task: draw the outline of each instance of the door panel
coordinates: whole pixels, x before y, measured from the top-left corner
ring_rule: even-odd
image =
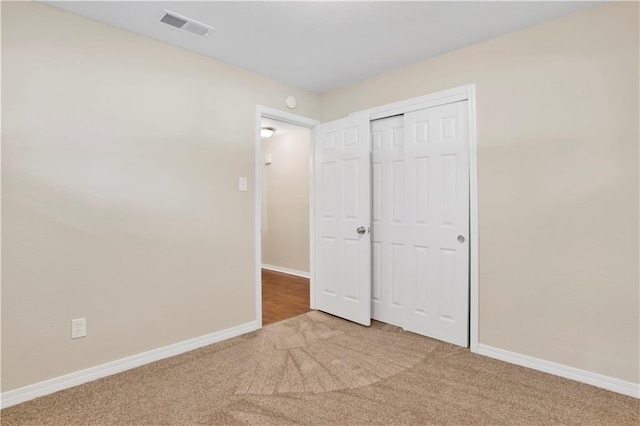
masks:
[[[403,234],[405,210],[404,201],[405,196],[404,181],[405,177],[404,162],[404,123],[402,115],[371,122],[371,131],[372,149],[371,158],[373,203],[372,240],[373,255],[372,262],[374,292],[371,303],[372,318],[380,321],[402,327],[404,300],[403,293],[404,289],[405,247]]]
[[[316,307],[320,310],[365,325],[370,325],[371,275],[371,244],[369,231],[359,235],[357,229],[362,226],[366,231],[370,225],[371,201],[369,122],[366,114],[357,114],[347,118],[319,125],[315,129],[315,162],[315,236],[316,245],[315,272],[315,293]]]
[[[404,117],[405,140],[404,159],[406,185],[405,190],[406,209],[405,242],[409,249],[405,258],[405,278],[403,327],[407,330],[462,346],[468,346],[469,258],[469,181],[468,106],[465,101],[408,113]]]

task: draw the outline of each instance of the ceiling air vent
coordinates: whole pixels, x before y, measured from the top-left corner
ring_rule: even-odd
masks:
[[[183,31],[199,37],[207,37],[214,29],[214,28],[189,18],[180,15],[170,11],[165,10],[159,14],[159,22],[170,26],[181,31]]]

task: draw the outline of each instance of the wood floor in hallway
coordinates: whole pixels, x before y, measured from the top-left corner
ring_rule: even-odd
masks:
[[[263,325],[269,324],[287,319],[310,311],[309,288],[309,279],[283,273],[262,269],[262,317]]]

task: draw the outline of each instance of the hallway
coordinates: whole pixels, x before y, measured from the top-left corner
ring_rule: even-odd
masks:
[[[290,318],[310,311],[309,288],[309,279],[283,273],[262,269],[262,318],[263,326]]]

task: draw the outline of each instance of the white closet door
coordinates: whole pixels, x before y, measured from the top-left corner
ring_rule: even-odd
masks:
[[[315,205],[314,209],[315,243],[315,297],[317,309],[365,325],[370,325],[371,313],[371,253],[369,228],[371,203],[369,124],[367,114],[356,114],[347,118],[319,125],[314,129],[315,159]]]
[[[404,301],[406,306],[403,325],[406,330],[411,331],[462,346],[468,346],[469,256],[469,154],[468,103],[464,101],[405,114],[405,195],[407,211],[405,233],[406,250],[405,255],[406,268]]]
[[[404,123],[402,115],[371,122],[371,147],[372,151],[371,162],[372,184],[372,226],[371,230],[372,250],[372,318],[390,324],[402,327],[404,303],[403,296],[403,285],[405,248],[403,230],[405,221],[404,192]]]

